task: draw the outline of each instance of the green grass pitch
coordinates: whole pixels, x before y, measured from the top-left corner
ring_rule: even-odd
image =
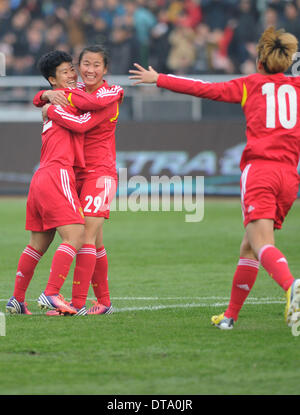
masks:
[[[113,212],[104,229],[104,240],[109,260],[109,277],[111,294],[115,313],[107,316],[65,317],[47,317],[37,308],[36,299],[46,286],[52,255],[59,242],[58,237],[40,262],[28,291],[27,300],[32,316],[6,316],[6,335],[0,337],[0,393],[4,395],[84,394],[95,395],[167,394],[180,395],[266,395],[299,394],[298,382],[300,374],[300,336],[294,336],[284,322],[284,294],[264,270],[260,270],[256,284],[240,315],[239,320],[232,331],[221,331],[211,326],[210,316],[224,311],[229,298],[232,277],[238,260],[240,243],[243,232],[239,199],[205,199],[204,219],[200,223],[185,223],[185,212]],[[6,301],[12,294],[18,257],[28,241],[28,233],[24,230],[25,210],[25,199],[1,198],[0,203],[1,231],[0,268],[0,310],[4,313]],[[300,203],[296,202],[281,231],[276,234],[277,245],[285,253],[292,271],[298,277],[300,272],[299,249]],[[64,296],[70,299],[72,276],[71,272],[62,290]],[[94,298],[90,289],[88,298]]]

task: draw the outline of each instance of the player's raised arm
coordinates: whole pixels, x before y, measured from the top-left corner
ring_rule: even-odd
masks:
[[[102,109],[114,102],[122,102],[124,94],[124,89],[117,85],[113,85],[112,87],[108,88],[104,87],[99,89],[95,95],[93,95],[77,89],[67,91],[67,98],[70,104],[75,107],[83,111],[96,110]]]
[[[136,81],[134,85],[145,83],[151,84],[156,83],[157,87],[167,89],[179,93],[191,95],[198,97],[214,100],[235,103],[241,103],[243,96],[243,78],[236,79],[226,82],[213,83],[171,75],[159,74],[150,66],[148,70],[139,65],[140,64],[134,63],[135,69],[128,71],[133,75],[128,78]]]

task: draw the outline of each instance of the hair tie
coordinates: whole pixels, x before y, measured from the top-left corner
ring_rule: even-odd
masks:
[[[275,49],[279,49],[287,58],[288,56],[288,55],[286,51],[286,47],[282,44],[280,39],[276,38],[274,42],[274,45],[272,49],[272,53]]]

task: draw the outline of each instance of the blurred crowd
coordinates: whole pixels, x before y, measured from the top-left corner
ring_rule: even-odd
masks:
[[[86,45],[98,43],[105,44],[110,52],[110,74],[126,75],[133,62],[138,62],[144,65],[151,65],[160,72],[171,72],[177,74],[190,74],[213,73],[228,74],[233,73],[247,74],[255,71],[256,43],[263,30],[271,25],[293,33],[300,40],[300,0],[293,1],[281,0],[63,0],[0,0],[0,51],[6,55],[6,75],[38,75],[36,64],[39,57],[50,50],[59,49],[70,52],[76,61],[81,50]]]

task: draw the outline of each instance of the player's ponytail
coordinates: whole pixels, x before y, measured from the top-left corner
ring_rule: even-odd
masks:
[[[296,37],[290,33],[285,32],[284,29],[282,29],[275,31],[274,27],[270,27],[265,30],[260,39],[257,47],[258,53],[258,59],[264,67],[265,72],[271,74],[283,72],[287,71],[291,64],[292,64],[293,56],[296,52],[298,48],[298,41]]]

